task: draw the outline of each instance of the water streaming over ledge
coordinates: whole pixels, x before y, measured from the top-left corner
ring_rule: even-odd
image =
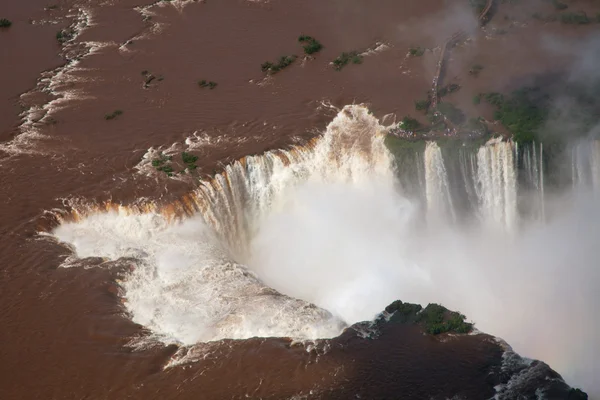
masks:
[[[198,189],[176,202],[166,205],[149,204],[143,207],[122,207],[111,203],[101,207],[76,205],[70,214],[60,216],[61,223],[53,232],[58,239],[69,244],[79,258],[99,256],[134,266],[133,270],[121,283],[127,311],[134,321],[148,327],[162,342],[190,344],[226,338],[242,339],[257,336],[283,336],[305,339],[334,337],[348,324],[372,317],[393,299],[405,297],[399,292],[381,290],[381,296],[371,295],[385,285],[385,279],[369,282],[367,277],[350,268],[346,272],[365,285],[361,288],[351,287],[345,293],[331,291],[342,299],[316,291],[304,299],[294,298],[294,290],[280,293],[272,288],[288,287],[270,277],[278,267],[258,265],[266,260],[264,231],[269,231],[282,215],[294,215],[283,222],[292,231],[297,220],[319,223],[338,212],[351,224],[355,215],[364,213],[368,218],[355,220],[355,230],[373,231],[370,237],[376,240],[379,225],[371,225],[371,221],[392,221],[386,227],[393,231],[399,225],[398,237],[410,231],[410,222],[425,218],[428,224],[454,224],[473,219],[483,226],[506,232],[517,230],[523,214],[519,206],[519,197],[535,193],[542,211],[544,200],[544,182],[541,144],[518,148],[511,142],[500,138],[492,139],[476,148],[458,147],[450,151],[434,142],[428,142],[422,150],[412,151],[404,163],[385,146],[386,129],[364,107],[353,105],[341,110],[321,137],[304,146],[246,157],[229,165],[212,179],[202,182]],[[600,174],[600,146],[595,141],[592,147],[581,143],[572,152],[573,185],[598,185]],[[396,279],[428,282],[427,273],[407,263]],[[319,203],[314,193],[324,193],[323,203],[333,197],[340,201],[321,215],[310,209],[312,202]],[[398,249],[392,258],[405,261],[407,252],[398,241],[384,244]],[[367,307],[361,307],[359,296],[371,296],[376,299]],[[335,258],[336,262],[349,263],[364,256],[360,251],[348,259]],[[324,265],[310,272],[331,279]],[[344,233],[335,232],[318,242],[334,241]],[[344,209],[355,197],[364,200],[354,208]],[[286,236],[291,232],[275,229]],[[301,283],[303,277],[291,275]],[[325,223],[318,232],[328,229]]]

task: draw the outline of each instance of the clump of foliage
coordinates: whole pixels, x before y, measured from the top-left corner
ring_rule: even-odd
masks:
[[[513,92],[510,96],[506,97],[499,93],[488,93],[484,95],[484,99],[491,104],[498,108],[494,115],[494,119],[499,120],[513,135],[515,142],[530,142],[534,140],[536,131],[540,128],[548,114],[548,107],[544,98],[540,98],[537,88],[523,88]]]
[[[202,80],[198,82],[198,85],[202,88],[208,88],[212,90],[213,89],[217,86],[217,82]]]
[[[74,37],[75,33],[72,29],[65,29],[58,31],[56,35],[56,38],[61,44],[66,42],[70,40]]]
[[[483,68],[483,66],[479,64],[475,64],[470,68],[469,73],[471,75],[477,76]]]
[[[459,313],[450,311],[438,304],[429,304],[418,316],[418,321],[425,325],[425,331],[429,334],[435,335],[448,332],[465,334],[470,332],[473,328],[473,324],[465,322],[466,317]]]
[[[7,28],[11,26],[12,24],[12,22],[10,20],[3,18],[1,19],[0,20],[0,28]]]
[[[354,64],[361,64],[363,57],[356,51],[349,52],[344,52],[333,61],[334,68],[336,71],[340,71],[346,65],[351,62]]]
[[[418,304],[404,303],[400,300],[396,300],[391,304],[386,307],[385,310],[388,314],[393,314],[390,321],[402,323],[415,322],[417,318],[417,314],[422,310],[422,306]]]
[[[157,171],[161,171],[166,173],[168,176],[172,176],[174,171],[171,165],[166,163],[171,161],[172,160],[172,156],[168,156],[163,153],[161,153],[159,157],[160,158],[153,159],[151,163],[153,167],[155,167]]]
[[[189,170],[193,170],[197,168],[198,167],[194,163],[198,160],[198,156],[185,152],[182,152],[182,160],[183,162]]]
[[[415,57],[419,57],[423,55],[425,51],[425,48],[419,47],[414,47],[416,48],[411,48],[409,49],[409,53],[410,55]]]
[[[495,106],[499,107],[503,104],[504,100],[504,95],[500,93],[495,92],[491,92],[483,95],[484,99],[489,103]]]
[[[438,90],[438,96],[443,97],[451,93],[453,93],[459,90],[460,88],[461,87],[457,84],[450,84]]]
[[[290,56],[281,56],[277,62],[275,63],[270,62],[266,62],[261,65],[261,71],[272,74],[276,73],[289,66],[296,60],[297,56],[295,54]]]
[[[299,43],[303,43],[303,47],[305,54],[310,55],[319,52],[323,47],[323,45],[311,36],[301,35],[298,39]]]
[[[585,24],[589,24],[591,21],[589,17],[587,16],[585,12],[573,13],[575,12],[571,13],[564,13],[560,15],[560,19],[562,23],[567,24],[576,24],[580,25]]]
[[[413,132],[417,130],[421,127],[421,125],[419,121],[413,118],[406,116],[402,119],[402,120],[400,124],[401,129],[402,129],[409,132]]]
[[[444,102],[440,102],[437,106],[437,111],[453,123],[457,125],[463,123],[465,119],[465,114],[459,109],[451,103]]]
[[[415,109],[418,111],[427,111],[430,106],[431,102],[430,99],[424,99],[426,100],[421,100],[415,101]]]
[[[564,10],[568,8],[568,5],[558,0],[552,0],[552,3],[554,7],[558,10]]]
[[[481,96],[482,95],[478,94],[474,96],[473,95],[472,101],[474,105],[479,105],[481,102]]]
[[[105,117],[106,120],[110,120],[114,119],[119,116],[123,114],[123,111],[121,110],[116,110],[109,114],[106,114]]]

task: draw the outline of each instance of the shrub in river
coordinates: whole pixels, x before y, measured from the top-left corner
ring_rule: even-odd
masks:
[[[474,105],[479,105],[481,102],[481,95],[478,94],[478,95],[473,96],[472,101]]]
[[[106,114],[105,117],[106,120],[110,120],[114,119],[119,116],[123,114],[123,111],[119,110],[115,110],[115,111],[109,114]]]
[[[261,65],[261,71],[272,74],[276,73],[289,66],[296,60],[297,56],[295,54],[290,56],[281,56],[276,63],[266,62]]]
[[[334,68],[336,71],[340,71],[346,65],[351,62],[354,64],[361,64],[362,62],[363,56],[356,51],[352,51],[350,52],[344,52],[333,61]]]
[[[423,55],[425,51],[425,49],[420,47],[414,47],[416,48],[411,48],[409,49],[409,53],[411,56],[415,56],[418,57]]]
[[[562,23],[567,24],[589,24],[591,21],[587,16],[585,12],[581,12],[577,13],[564,13],[560,15],[560,19]]]
[[[299,43],[303,43],[303,47],[305,54],[310,55],[318,52],[323,48],[322,44],[312,37],[310,36],[303,35],[298,38]]]
[[[198,82],[198,85],[202,88],[206,88],[213,89],[217,86],[217,82],[202,80]]]
[[[415,109],[419,111],[427,111],[430,105],[430,100],[428,99],[424,99],[426,100],[421,100],[415,101]]]
[[[1,19],[0,20],[0,28],[7,28],[11,26],[12,24],[12,22],[10,20],[3,18]]]
[[[185,164],[191,164],[195,163],[198,159],[198,156],[196,156],[192,154],[186,152],[182,152],[182,160],[184,163]]]
[[[568,5],[559,1],[560,0],[552,0],[552,3],[554,7],[558,10],[564,10],[568,8]]]
[[[61,44],[66,42],[70,40],[74,37],[75,33],[72,29],[64,29],[57,32],[56,37],[59,42]]]
[[[405,130],[403,131],[413,132],[417,130],[421,127],[421,125],[419,121],[413,118],[406,116],[402,119],[402,120],[400,124],[401,129]]]

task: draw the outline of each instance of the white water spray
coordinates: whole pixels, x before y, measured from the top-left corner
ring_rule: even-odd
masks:
[[[245,338],[255,336],[330,337],[338,334],[344,325],[371,318],[394,299],[419,303],[438,302],[472,317],[480,329],[503,337],[524,355],[543,359],[585,389],[594,384],[600,352],[595,344],[600,333],[597,321],[589,318],[600,305],[595,288],[600,279],[595,263],[600,216],[589,197],[575,203],[565,200],[560,214],[545,225],[535,221],[517,230],[517,186],[513,144],[496,138],[478,149],[476,157],[462,160],[462,170],[472,172],[483,224],[466,227],[450,221],[431,225],[420,223],[417,204],[411,204],[399,190],[391,156],[383,142],[384,128],[361,106],[348,106],[341,111],[321,138],[312,146],[248,157],[229,166],[212,181],[203,183],[192,198],[198,215],[180,222],[171,222],[160,213],[105,212],[87,216],[78,222],[64,223],[53,232],[61,240],[71,244],[79,257],[100,256],[136,266],[123,282],[126,309],[134,320],[152,329],[161,341],[187,344],[224,338]],[[452,206],[450,178],[438,146],[427,145],[424,174],[428,205]],[[591,155],[584,164],[591,177],[598,164]]]

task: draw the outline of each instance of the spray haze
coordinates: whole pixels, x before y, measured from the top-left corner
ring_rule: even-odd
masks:
[[[152,329],[160,340],[188,344],[225,338],[241,339],[256,336],[287,336],[310,339],[336,336],[347,325],[372,318],[395,299],[424,304],[436,302],[465,313],[482,330],[503,338],[526,356],[541,358],[587,391],[596,390],[599,322],[593,317],[600,303],[594,287],[600,277],[596,259],[600,222],[594,178],[575,185],[567,193],[543,200],[554,212],[547,219],[519,216],[517,204],[517,152],[526,153],[509,142],[493,139],[468,156],[461,151],[461,170],[468,178],[452,179],[445,166],[444,154],[436,144],[428,144],[419,158],[426,178],[420,181],[424,202],[412,199],[398,182],[404,171],[395,168],[393,158],[384,143],[385,128],[362,106],[345,106],[321,138],[312,146],[254,156],[228,166],[223,173],[202,184],[193,197],[199,215],[172,223],[160,213],[92,213],[78,222],[63,222],[54,232],[57,238],[72,245],[78,257],[99,256],[115,259],[135,258],[135,268],[122,282],[127,309],[133,320]],[[459,205],[452,198],[450,188],[472,182],[472,219],[448,218]],[[595,150],[573,159],[575,168],[592,176],[600,161]]]

